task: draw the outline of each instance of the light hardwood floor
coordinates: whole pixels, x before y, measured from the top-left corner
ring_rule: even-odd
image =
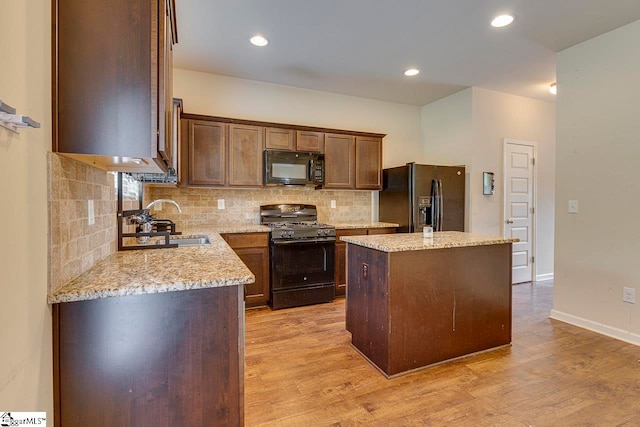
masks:
[[[513,346],[507,348],[432,367],[390,380],[386,379],[350,346],[350,335],[344,327],[344,299],[338,299],[332,303],[277,311],[263,309],[247,311],[246,318],[245,421],[247,426],[340,426],[361,425],[384,426],[589,426],[640,426],[640,347],[619,341],[548,318],[552,302],[552,287],[548,282],[513,286]]]

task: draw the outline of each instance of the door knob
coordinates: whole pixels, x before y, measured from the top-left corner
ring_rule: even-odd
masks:
[[[505,221],[507,222],[505,223],[509,224],[513,224],[515,222],[511,219],[509,219]]]

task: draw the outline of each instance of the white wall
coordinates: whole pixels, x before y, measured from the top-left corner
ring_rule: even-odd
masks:
[[[557,146],[556,225],[554,301],[552,316],[640,344],[640,269],[637,264],[640,257],[640,182],[638,175],[640,152],[640,20],[558,53]],[[638,301],[635,305],[622,302],[622,286],[635,287]],[[579,200],[578,215],[567,213],[568,200]]]
[[[464,165],[466,169],[466,183],[465,230],[471,231],[469,198],[470,190],[470,169],[472,158],[473,125],[472,116],[472,99],[473,89],[469,88],[424,106],[421,110],[421,120],[422,136],[425,164],[448,165]]]
[[[0,248],[0,340],[2,347],[0,354],[0,409],[16,411],[47,411],[49,420],[53,421],[51,313],[46,301],[47,291],[47,235],[46,152],[50,149],[51,143],[50,16],[50,2],[31,0],[4,0],[0,17],[0,38],[2,42],[2,59],[0,69],[0,99],[18,110],[18,113],[30,116],[42,124],[42,128],[22,130],[18,136],[0,127],[0,222],[3,226]]]
[[[254,81],[221,76],[174,68],[174,96],[185,100],[185,112],[190,113],[303,125],[388,134],[383,141],[383,167],[395,166],[413,161],[420,162],[421,144],[420,107],[374,100]]]
[[[472,157],[471,147],[472,141],[472,99],[473,89],[469,88],[422,107],[421,112],[421,124],[425,164],[458,165],[470,165]]]
[[[546,278],[553,274],[555,174],[555,103],[547,102],[473,87],[473,159],[470,172],[471,231],[485,234],[502,235],[503,229],[504,191],[503,142],[505,138],[536,142],[536,174],[537,196],[535,220],[535,258],[534,271],[537,278]],[[491,196],[482,195],[482,175],[484,171],[495,172],[495,194]]]
[[[478,88],[470,88],[423,107],[421,116],[425,158],[427,163],[446,164],[450,165],[463,164],[467,166],[467,191],[466,230],[477,233],[502,235],[503,199],[503,142],[505,138],[537,142],[537,182],[538,190],[536,222],[536,261],[535,272],[538,279],[551,277],[553,270],[555,137],[555,104]],[[482,175],[483,171],[494,172],[496,181],[496,195],[484,196],[482,192]]]

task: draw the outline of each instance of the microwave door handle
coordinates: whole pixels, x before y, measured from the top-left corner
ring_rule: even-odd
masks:
[[[313,177],[314,163],[313,159],[310,159],[308,163],[308,180],[309,182],[313,182]]]

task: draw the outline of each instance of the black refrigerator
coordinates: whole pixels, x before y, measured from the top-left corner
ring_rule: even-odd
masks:
[[[383,169],[383,188],[379,195],[379,220],[385,222],[399,223],[398,232],[420,232],[425,225],[431,225],[435,231],[464,231],[465,201],[465,166],[459,166],[419,165],[414,163],[409,163],[403,166]]]

